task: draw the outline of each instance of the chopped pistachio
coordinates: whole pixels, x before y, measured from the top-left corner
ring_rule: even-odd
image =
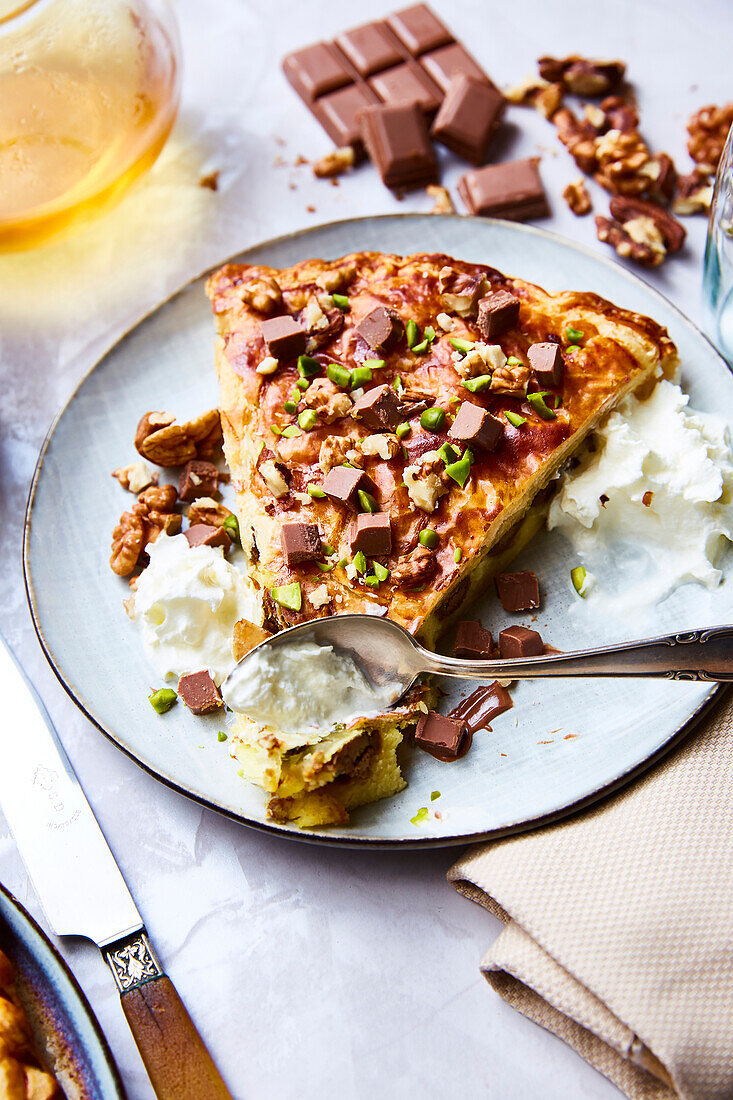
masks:
[[[334,363],[328,363],[326,370],[328,379],[338,386],[344,388],[348,388],[351,380],[351,371],[347,368]]]
[[[321,371],[321,366],[319,362],[310,356],[304,355],[300,355],[297,362],[298,372],[301,377],[306,378],[310,378],[318,375]]]
[[[476,342],[458,338],[450,338],[449,341],[450,345],[456,350],[465,355],[474,348]]]
[[[296,381],[296,385],[298,389],[304,392],[308,389],[310,384],[308,379],[301,377]]]
[[[566,338],[571,341],[576,342],[584,337],[584,332],[578,329],[568,326],[565,331]]]
[[[222,523],[222,527],[226,530],[234,542],[239,543],[240,539],[239,525],[237,517],[232,513],[225,518]]]
[[[424,337],[430,344],[434,341],[436,337],[436,332],[433,326],[427,325],[424,331]]]
[[[314,499],[324,499],[326,495],[323,489],[313,484],[309,484],[306,488],[306,492]]]
[[[442,430],[445,424],[445,413],[443,409],[439,407],[431,407],[423,411],[420,418],[421,427],[429,431],[438,433]]]
[[[537,415],[546,420],[552,420],[556,419],[556,414],[546,404],[544,399],[547,394],[544,392],[527,394],[527,400]]]
[[[352,369],[349,382],[349,388],[352,390],[362,387],[367,382],[372,381],[372,370],[368,367],[363,365]]]
[[[462,551],[460,547],[457,547],[454,552],[454,562],[457,564],[461,562],[462,556]]]
[[[522,360],[515,356],[509,356],[507,359],[507,366],[519,366],[524,365]]]
[[[404,388],[404,384],[401,376],[397,375],[394,380],[393,387],[396,391],[401,392]]]
[[[488,389],[491,383],[492,375],[486,374],[488,375],[480,375],[463,381],[462,384],[469,392],[474,393],[481,392]]]
[[[323,543],[323,552],[328,556],[332,556],[335,552],[334,548],[328,543]]]
[[[258,458],[262,452],[265,448],[265,444],[264,440],[259,439],[257,443],[256,450],[256,457]]]
[[[430,348],[430,342],[426,339],[424,339],[412,347],[413,354],[419,355],[423,354]]]
[[[383,582],[389,577],[390,573],[389,569],[388,569],[380,563],[374,560],[373,565],[374,573],[379,582]]]
[[[280,433],[283,437],[292,438],[300,436],[302,433],[299,428],[294,425],[289,425]]]
[[[460,456],[459,451],[449,443],[444,443],[438,448],[436,453],[438,454],[446,465],[456,461]]]
[[[461,459],[447,466],[445,471],[448,476],[463,488],[465,485],[470,475],[471,456],[471,452],[467,450],[464,454]]]
[[[384,368],[387,362],[383,359],[365,359],[362,364],[362,365],[371,369],[372,370],[376,370]]]
[[[177,693],[169,688],[162,688],[152,693],[149,697],[149,701],[154,710],[160,715],[167,713],[177,701]]]
[[[569,353],[573,353],[577,352],[581,350],[580,346],[576,344],[572,344],[567,346],[565,350],[566,354]]]
[[[580,596],[584,598],[586,594],[584,590],[587,574],[586,569],[582,566],[576,566],[571,571],[571,580],[576,591]]]
[[[441,796],[441,792],[436,790],[437,791],[432,791],[430,797],[431,801],[435,801],[437,799]]]
[[[367,567],[367,562],[364,553],[360,550],[354,555],[353,563],[358,573],[362,575],[366,573]]]
[[[300,611],[302,606],[302,594],[300,582],[296,581],[285,585],[275,586],[270,589],[270,593],[275,602],[282,606],[295,611]]]
[[[415,321],[410,318],[405,325],[405,333],[408,346],[411,350],[421,340],[421,336],[419,327]]]
[[[438,533],[434,530],[430,528],[425,528],[420,533],[418,537],[419,543],[423,546],[430,549],[435,549],[438,547],[440,540]]]
[[[524,417],[510,410],[505,410],[505,416],[509,423],[515,427],[519,427],[527,422],[527,418]]]
[[[429,814],[427,807],[420,807],[414,817],[413,816],[410,820],[411,823],[417,826],[428,818]]]
[[[332,297],[334,305],[343,312],[349,311],[350,309],[349,297],[345,295],[333,292]]]
[[[357,495],[362,512],[375,513],[379,511],[379,507],[376,500],[371,494],[364,490],[358,490]]]
[[[323,563],[316,561],[315,563],[317,567],[320,571],[324,573],[329,572],[334,568],[334,563]]]
[[[270,427],[271,432],[277,436],[278,436],[282,435],[282,431],[278,426],[272,425]]]
[[[401,422],[395,430],[395,433],[399,439],[403,439],[410,433],[411,429],[410,423],[405,422]]]
[[[561,407],[562,403],[562,399],[560,395],[556,393],[554,400],[554,408],[557,409]]]
[[[290,414],[294,414],[297,410],[297,402],[290,400],[286,400],[284,403],[284,411]]]
[[[377,588],[380,583],[376,575],[371,575],[364,578],[364,583],[371,588]]]
[[[345,557],[344,557],[338,561],[336,565],[336,568],[344,568],[349,560]]]
[[[298,416],[298,423],[303,430],[310,430],[316,426],[318,421],[317,413],[312,409],[305,409]]]
[[[227,740],[227,736],[226,732],[222,731],[218,731],[217,738],[219,742],[224,742]]]

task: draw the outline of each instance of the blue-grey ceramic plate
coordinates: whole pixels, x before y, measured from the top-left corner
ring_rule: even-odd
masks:
[[[213,325],[201,278],[191,283],[127,334],[86,377],[57,421],[42,452],[29,502],[25,555],[30,604],[41,642],[63,685],[93,721],[138,762],[173,788],[244,822],[294,836],[298,831],[266,822],[263,792],[241,780],[226,744],[216,741],[222,718],[198,719],[178,706],[161,719],[146,700],[155,682],[121,602],[130,592],[108,567],[110,532],[129,500],[109,471],[135,458],[132,441],[138,418],[149,409],[171,409],[180,419],[218,403],[213,366]],[[703,684],[655,681],[586,680],[519,684],[514,694],[514,709],[496,720],[492,732],[478,735],[468,756],[449,766],[417,752],[404,765],[409,787],[396,797],[354,812],[349,827],[310,832],[310,838],[375,846],[458,843],[516,829],[559,814],[624,781],[671,744],[712,699],[716,689]],[[407,215],[358,219],[324,226],[260,245],[238,258],[282,267],[312,256],[331,258],[362,248],[396,252],[437,251],[490,265],[553,289],[594,290],[624,307],[650,315],[667,326],[681,353],[684,384],[698,409],[716,411],[733,407],[733,381],[724,363],[700,332],[673,305],[617,264],[539,229],[484,219]],[[517,567],[537,569],[545,594],[537,628],[561,650],[633,638],[638,627],[595,615],[575,597],[568,579],[574,560],[561,537],[544,533],[519,558]],[[733,595],[729,582],[712,592],[688,584],[661,605],[643,629],[648,634],[733,621]],[[475,609],[490,625],[496,608],[491,594]],[[423,806],[431,812],[411,820]]]
[[[66,964],[37,924],[15,898],[0,885],[0,949],[10,958],[15,971],[18,991],[32,1025],[36,1043],[46,1062],[56,1075],[68,1100],[124,1100],[125,1093],[109,1048],[88,1002]]]

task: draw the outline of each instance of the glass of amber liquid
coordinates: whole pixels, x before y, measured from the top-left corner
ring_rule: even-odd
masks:
[[[172,127],[178,107],[180,65],[178,39],[172,13],[162,0],[0,0],[0,250],[24,248],[46,239],[108,207],[154,162]]]

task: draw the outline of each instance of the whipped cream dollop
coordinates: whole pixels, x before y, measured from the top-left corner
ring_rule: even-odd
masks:
[[[336,653],[332,646],[322,646],[309,642],[294,642],[287,645],[263,647],[253,652],[236,668],[223,687],[223,699],[232,710],[243,713],[261,726],[273,726],[287,733],[300,733],[312,730],[325,734],[339,725],[350,726],[358,717],[373,717],[383,713],[403,692],[398,683],[378,687],[371,684],[351,657]]]
[[[577,467],[564,473],[549,512],[548,527],[562,532],[569,539],[595,581],[588,591],[588,603],[609,601],[609,609],[619,611],[653,605],[685,582],[695,581],[713,589],[722,579],[718,558],[733,536],[733,463],[727,426],[722,418],[689,409],[689,397],[677,386],[663,379],[646,401],[629,396],[595,433],[595,450],[587,452]]]
[[[231,649],[234,625],[241,618],[259,622],[256,596],[243,573],[225,560],[222,548],[202,546],[191,547],[183,534],[170,537],[162,535],[148,548],[150,562],[139,578],[134,600],[133,616],[140,629],[145,653],[160,677],[167,678],[208,668],[217,683],[221,682],[235,665]]]

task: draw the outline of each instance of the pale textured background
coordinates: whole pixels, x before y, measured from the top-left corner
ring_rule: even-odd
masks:
[[[182,110],[172,141],[143,185],[108,217],[65,243],[20,256],[0,256],[0,520],[2,625],[42,693],[164,961],[237,1098],[270,1095],[279,1100],[400,1095],[494,1097],[503,1100],[610,1100],[618,1092],[559,1042],[503,1006],[478,973],[478,961],[500,926],[489,915],[457,896],[443,881],[451,853],[349,853],[275,840],[221,819],[172,793],[144,774],[83,719],[47,669],[30,627],[20,569],[21,517],[37,451],[50,421],[82,375],[119,333],[200,270],[265,237],[352,215],[430,208],[419,191],[398,204],[368,167],[333,188],[293,161],[327,151],[328,140],[286,84],[275,62],[284,52],[394,8],[383,1],[338,6],[319,0],[222,0],[214,6],[178,0],[185,69]],[[618,0],[594,6],[577,1],[515,0],[508,6],[434,0],[434,5],[500,85],[532,72],[537,55],[572,51],[624,57],[639,91],[643,130],[654,148],[670,152],[685,171],[684,122],[694,108],[730,95],[731,8],[727,0]],[[594,238],[592,219],[575,220],[559,197],[563,185],[579,174],[543,118],[515,109],[504,156],[545,153],[541,168],[552,200],[553,218],[543,224],[606,251]],[[105,967],[95,948],[68,942],[61,947],[95,1008],[123,1073],[131,1100],[152,1097]],[[705,222],[689,218],[687,253],[649,278],[694,318],[702,320],[699,288]],[[0,817],[0,878],[38,917],[41,911]],[[195,185],[201,173],[220,168],[222,189],[215,195]],[[6,699],[4,721],[23,723]],[[452,186],[459,170],[452,161],[444,179]],[[595,189],[598,211],[608,206]]]

